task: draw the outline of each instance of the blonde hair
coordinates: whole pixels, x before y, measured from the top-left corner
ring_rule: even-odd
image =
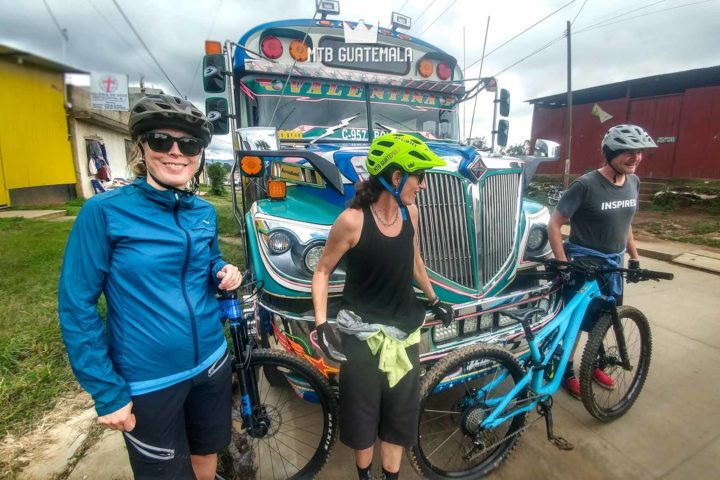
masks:
[[[130,150],[128,164],[129,169],[135,178],[139,177],[143,177],[147,176],[147,169],[144,161],[144,157],[141,146],[139,141],[135,141]]]

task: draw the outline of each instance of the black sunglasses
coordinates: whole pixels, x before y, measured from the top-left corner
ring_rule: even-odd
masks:
[[[150,132],[142,136],[142,139],[147,142],[149,148],[158,153],[167,153],[171,150],[174,143],[177,143],[179,149],[182,154],[188,156],[194,156],[199,154],[206,145],[203,141],[194,137],[174,137],[165,133],[159,132]]]

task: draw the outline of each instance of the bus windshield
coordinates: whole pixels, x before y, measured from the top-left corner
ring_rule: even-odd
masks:
[[[451,96],[429,92],[392,87],[368,86],[361,84],[293,78],[285,88],[283,79],[254,77],[244,79],[241,89],[252,94],[251,98],[256,108],[251,122],[256,126],[276,126],[280,141],[311,142],[315,141],[346,142],[369,142],[368,128],[367,101],[369,96],[370,114],[376,135],[391,131],[417,132],[429,139],[458,139],[457,99]]]

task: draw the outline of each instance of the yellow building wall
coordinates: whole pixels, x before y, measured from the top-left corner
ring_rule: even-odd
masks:
[[[45,70],[26,63],[20,65],[14,61],[0,60],[0,190],[0,204],[7,202],[8,190],[19,188],[76,183],[71,147],[68,137],[67,121],[64,106],[64,73]],[[2,189],[3,173],[5,185]]]

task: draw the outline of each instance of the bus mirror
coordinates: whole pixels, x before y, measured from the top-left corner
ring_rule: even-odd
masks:
[[[212,124],[213,126],[213,135],[224,135],[229,133],[229,125],[228,104],[227,99],[220,97],[211,97],[206,99],[205,105],[206,115]]]
[[[507,145],[509,130],[509,122],[503,119],[498,122],[497,135],[497,144],[502,147],[504,147]]]
[[[205,92],[210,93],[220,93],[224,92],[226,87],[225,69],[225,57],[221,54],[213,54],[209,55],[205,55],[203,59],[203,84]]]
[[[500,115],[504,117],[508,117],[510,110],[510,92],[506,89],[500,89],[499,109]]]
[[[560,159],[560,144],[556,142],[550,140],[544,139],[536,139],[535,146],[532,155],[539,157],[545,157],[549,159]]]

